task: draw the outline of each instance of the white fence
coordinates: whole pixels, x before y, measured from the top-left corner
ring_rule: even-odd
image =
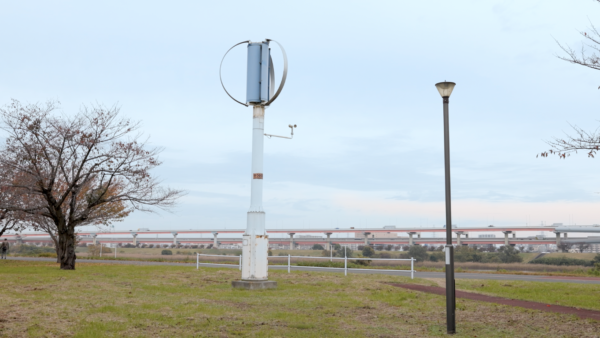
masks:
[[[326,257],[300,256],[294,256],[288,255],[288,265],[287,263],[288,273],[290,273],[293,268],[297,268],[302,269],[302,267],[307,267],[313,269],[329,269],[344,270],[344,274],[347,276],[348,272],[352,270],[372,270],[370,269],[352,268],[348,268],[348,260],[364,260],[371,261],[375,260],[386,261],[411,261],[411,266],[410,270],[384,269],[375,269],[378,271],[405,272],[410,272],[411,276],[411,279],[414,279],[414,263],[415,259],[411,257],[410,259],[401,259],[391,258],[387,259],[381,258],[370,258]],[[295,266],[291,264],[291,258],[320,259],[327,259],[331,261],[335,260],[335,259],[344,261],[344,268],[328,267],[322,267],[302,265],[303,266]],[[199,269],[200,264],[199,260],[200,256],[226,257],[237,257],[235,256],[217,255],[201,254],[197,253],[197,269]],[[239,270],[243,269],[242,268],[242,257],[240,254],[239,259]],[[276,256],[279,257],[286,257],[284,256]]]

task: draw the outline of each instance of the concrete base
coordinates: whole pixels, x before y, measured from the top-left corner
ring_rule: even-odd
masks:
[[[235,288],[250,290],[273,289],[277,287],[277,282],[273,281],[266,280],[264,281],[251,281],[242,280],[238,281],[232,281],[232,287]]]

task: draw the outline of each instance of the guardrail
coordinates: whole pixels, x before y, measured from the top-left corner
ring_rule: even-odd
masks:
[[[324,267],[310,266],[302,265],[308,267],[315,269],[336,269],[343,270],[346,277],[349,270],[366,270],[368,269],[352,268],[348,268],[348,259],[353,260],[366,260],[371,261],[375,260],[386,261],[411,261],[411,270],[379,269],[376,270],[380,271],[393,271],[410,272],[411,276],[411,279],[414,279],[414,263],[415,259],[411,257],[410,259],[401,259],[391,258],[387,259],[381,258],[369,258],[327,257],[301,256],[294,256],[288,255],[288,273],[292,273],[291,272],[293,266],[291,263],[291,258],[321,259],[327,259],[331,261],[335,259],[340,260],[344,260],[344,268],[328,267]],[[234,256],[201,254],[197,253],[197,269],[199,269],[200,264],[199,260],[200,256],[226,257],[236,257]],[[239,270],[243,269],[242,268],[242,257],[243,256],[239,255]]]

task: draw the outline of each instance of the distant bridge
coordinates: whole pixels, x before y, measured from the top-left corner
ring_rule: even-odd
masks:
[[[445,237],[421,237],[422,233],[446,232],[446,228],[418,228],[414,227],[406,228],[385,227],[383,228],[345,228],[323,229],[272,229],[267,231],[270,236],[283,233],[287,234],[290,238],[270,237],[270,244],[288,245],[292,247],[299,245],[324,244],[328,248],[331,243],[347,245],[357,244],[414,245],[418,244],[439,245],[445,244]],[[572,243],[600,243],[600,237],[587,237],[567,238],[567,232],[588,233],[600,232],[600,226],[567,226],[503,227],[489,226],[485,227],[453,228],[454,235],[453,243],[459,245],[475,244],[479,245],[492,244],[514,245],[541,244],[557,244],[561,242]],[[246,229],[212,229],[160,230],[146,230],[138,229],[138,231],[90,232],[79,232],[80,243],[92,244],[103,243],[125,244],[129,243],[135,245],[142,243],[149,244],[212,244],[216,246],[220,244],[241,244],[241,237],[226,237],[218,238],[219,234],[243,234]],[[33,232],[1,236],[12,242],[36,243],[41,242],[51,242],[49,234],[41,232]],[[538,238],[534,237],[520,238],[516,237],[517,232],[531,232],[537,232],[542,231],[555,233],[555,238]],[[500,232],[504,233],[504,238],[469,238],[469,232]],[[375,237],[377,233],[405,233],[409,237],[379,238]],[[299,238],[293,236],[302,233],[323,233],[327,237]],[[342,238],[330,238],[333,233],[349,233],[358,234],[362,237]],[[196,234],[212,234],[214,238],[190,237],[176,237],[180,235],[193,235]],[[156,235],[156,238],[143,237],[139,235]],[[168,234],[173,237],[163,237]],[[565,237],[560,237],[561,232]]]

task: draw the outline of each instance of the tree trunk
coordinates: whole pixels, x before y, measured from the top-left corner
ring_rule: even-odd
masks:
[[[59,258],[60,264],[60,269],[65,270],[75,270],[75,263],[76,259],[75,248],[76,240],[75,236],[74,229],[68,229],[65,231],[59,231],[59,244],[57,248],[57,253]]]

